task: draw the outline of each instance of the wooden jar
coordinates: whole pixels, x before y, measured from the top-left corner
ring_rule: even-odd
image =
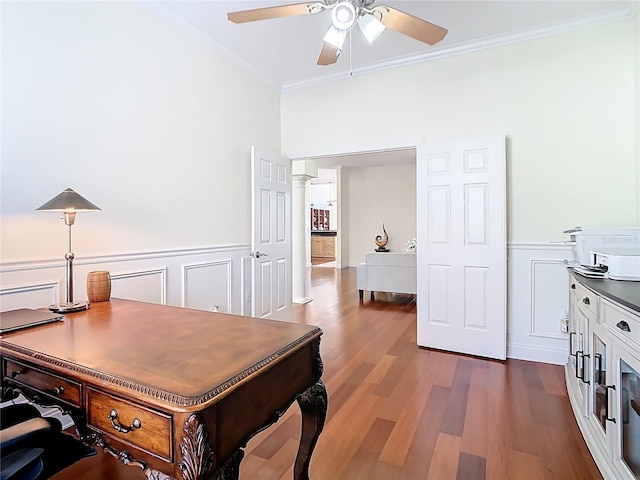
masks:
[[[111,279],[108,271],[94,271],[87,274],[87,294],[89,302],[101,302],[110,300],[111,288]]]

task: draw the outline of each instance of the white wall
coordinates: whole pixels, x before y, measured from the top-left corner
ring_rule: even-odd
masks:
[[[565,34],[342,80],[326,84],[285,92],[282,98],[282,130],[283,152],[295,158],[416,145],[423,140],[438,141],[503,134],[508,136],[508,239],[513,242],[545,242],[562,239],[562,230],[577,225],[631,226],[640,224],[639,180],[640,176],[638,92],[640,69],[638,58],[638,18]],[[323,124],[323,135],[318,136],[304,125]],[[361,99],[354,108],[344,109],[355,98]],[[344,129],[343,125],[360,125],[364,127]],[[335,122],[335,111],[340,111],[340,122]]]
[[[64,226],[57,215],[33,210],[69,186],[103,209],[100,213],[79,214],[74,232],[75,252],[80,256],[248,242],[250,229],[250,145],[280,152],[279,94],[228,61],[223,55],[134,2],[2,2],[2,215],[1,260],[63,256],[66,247]]]
[[[354,266],[364,261],[365,254],[376,249],[375,236],[383,235],[382,226],[383,222],[389,238],[387,246],[391,251],[401,252],[407,242],[416,236],[416,164],[383,167],[349,168],[347,205],[350,221],[346,235],[349,239],[349,265]]]
[[[566,271],[561,260],[570,257],[570,249],[549,243],[568,238],[561,231],[574,225],[640,226],[640,17],[630,20],[492,49],[285,92],[282,99],[282,130],[283,152],[295,158],[414,146],[425,140],[434,142],[499,134],[507,135],[508,285],[508,357],[562,364],[566,361],[567,337],[561,330],[561,320],[567,307]],[[381,221],[370,218],[378,215],[373,203],[387,187],[348,168],[349,203],[340,207],[348,212],[349,265],[359,263],[361,252],[371,249]],[[393,226],[389,229],[391,248],[401,248],[391,240],[407,241],[413,234],[408,231],[405,239]],[[320,138],[302,127],[311,123],[326,126]],[[337,108],[355,98],[362,99],[354,109]],[[415,200],[406,200],[405,209],[414,209]],[[343,129],[342,125],[360,125],[364,128]],[[341,122],[335,122],[335,111],[340,111]],[[415,225],[415,210],[411,225]]]
[[[246,279],[250,229],[250,145],[256,145],[274,152],[280,152],[280,93],[246,73],[209,45],[168,23],[136,2],[2,2],[2,96],[0,296],[3,310],[19,306],[40,307],[64,298],[64,254],[67,250],[66,229],[58,214],[33,211],[39,206],[69,186],[103,209],[99,212],[79,213],[75,223],[73,250],[76,254],[76,299],[83,299],[86,271],[107,268],[114,278],[114,295],[206,309],[218,305],[221,311],[240,313],[244,307],[241,282]]]

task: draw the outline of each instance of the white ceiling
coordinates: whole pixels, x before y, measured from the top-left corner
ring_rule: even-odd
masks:
[[[316,62],[323,42],[323,37],[331,24],[329,10],[319,13],[236,24],[227,20],[227,12],[270,6],[298,3],[294,0],[238,0],[228,1],[206,0],[168,0],[141,3],[172,22],[195,33],[206,41],[221,47],[261,78],[275,86],[286,89],[347,76],[351,70],[354,74],[463,52],[557,33],[594,24],[628,18],[637,11],[640,0],[525,0],[495,1],[474,0],[468,1],[377,0],[375,5],[386,4],[441,26],[450,30],[444,39],[433,47],[388,29],[371,45],[364,40],[357,28],[353,29],[351,48],[345,47],[337,63],[329,66],[318,66]]]
[[[351,49],[345,47],[336,65],[320,66],[316,64],[325,34],[331,24],[329,12],[235,24],[227,20],[227,12],[300,2],[295,0],[237,0],[229,1],[207,0],[141,1],[141,3],[175,25],[196,35],[207,43],[227,52],[232,59],[264,81],[280,89],[285,90],[347,77],[352,71],[353,75],[434,59],[555,34],[590,26],[629,18],[638,12],[640,0],[465,0],[426,1],[420,0],[377,0],[375,5],[386,4],[448,29],[447,37],[433,47],[388,29],[371,45],[367,44],[356,27],[353,31]],[[338,166],[375,166],[415,163],[415,149],[410,149],[317,158],[318,167],[331,168]],[[326,179],[319,178],[316,183],[327,183]]]

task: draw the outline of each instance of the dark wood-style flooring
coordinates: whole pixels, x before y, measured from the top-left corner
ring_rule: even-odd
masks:
[[[312,268],[308,294],[315,300],[305,305],[294,305],[294,321],[318,325],[324,330],[321,348],[325,369],[323,377],[329,394],[328,419],[311,462],[310,475],[313,480],[496,479],[533,480],[602,479],[576,426],[567,396],[562,367],[515,360],[500,362],[423,349],[416,347],[416,305],[414,296],[377,294],[376,301],[359,304],[355,281],[355,269]],[[290,479],[301,428],[298,407],[294,404],[279,422],[249,441],[241,468],[241,479]],[[144,478],[139,468],[120,466],[115,459],[101,453],[56,476],[57,480],[110,480]]]

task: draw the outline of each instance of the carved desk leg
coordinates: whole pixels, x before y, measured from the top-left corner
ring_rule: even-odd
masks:
[[[239,477],[240,465],[242,460],[244,456],[244,452],[242,449],[238,449],[218,470],[214,476],[214,480],[237,480]]]
[[[302,432],[299,449],[296,459],[294,470],[294,480],[308,480],[309,476],[308,472],[311,457],[319,436],[323,429],[326,417],[328,400],[327,395],[326,388],[323,381],[319,380],[308,389],[297,399],[302,413]]]

